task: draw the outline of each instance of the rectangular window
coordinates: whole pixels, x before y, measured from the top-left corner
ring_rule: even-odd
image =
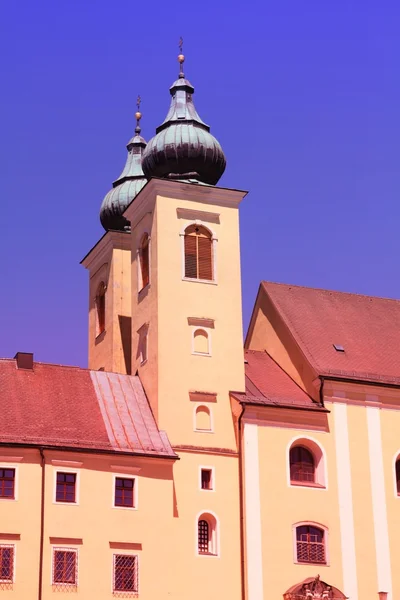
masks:
[[[138,557],[134,555],[122,555],[118,554],[114,556],[114,566],[113,589],[114,592],[125,592],[138,593]]]
[[[53,562],[53,584],[77,585],[77,551],[70,549],[66,550],[62,549],[54,549]]]
[[[206,490],[212,490],[213,488],[212,475],[212,470],[210,469],[201,469],[201,489]]]
[[[0,582],[13,583],[14,559],[14,545],[0,545]]]
[[[5,468],[0,468],[0,498],[7,499],[15,499],[15,469]]]
[[[76,503],[76,473],[61,472],[57,472],[56,489],[56,502]]]
[[[114,505],[117,507],[127,507],[134,508],[134,486],[135,480],[132,478],[127,478],[115,477],[115,490]]]

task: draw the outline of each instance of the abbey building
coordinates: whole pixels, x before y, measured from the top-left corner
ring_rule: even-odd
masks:
[[[5,416],[0,427],[0,600],[47,600],[70,593],[81,599],[138,598],[142,600],[313,600],[395,600],[400,597],[400,575],[397,566],[400,549],[400,301],[265,282],[261,282],[243,349],[239,231],[239,208],[247,192],[216,186],[226,166],[222,148],[198,114],[193,101],[194,88],[183,73],[183,55],[179,55],[180,75],[170,88],[171,104],[167,115],[148,144],[140,134],[140,111],[124,169],[102,202],[100,216],[105,233],[82,261],[89,279],[89,369],[39,363],[27,352],[0,361],[1,398]]]

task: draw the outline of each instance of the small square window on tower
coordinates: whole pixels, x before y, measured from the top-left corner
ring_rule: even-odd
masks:
[[[214,475],[213,468],[209,467],[201,467],[200,472],[200,486],[202,490],[210,490],[210,491],[214,489]]]

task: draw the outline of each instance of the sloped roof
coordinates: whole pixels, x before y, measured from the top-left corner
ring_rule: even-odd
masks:
[[[264,351],[245,350],[245,360],[246,388],[245,394],[233,394],[238,400],[246,404],[277,406],[291,408],[300,408],[312,410],[325,410],[302,390],[272,358]]]
[[[261,282],[264,289],[305,356],[317,373],[321,375],[386,383],[400,384],[400,354],[399,350],[400,330],[400,301],[391,299],[267,282]],[[333,345],[342,345],[344,352],[337,351]]]
[[[14,359],[0,359],[0,395],[3,417],[0,421],[0,443],[13,443],[117,452],[176,458],[166,434],[158,429],[140,381],[138,377],[35,362],[32,370],[18,369]]]

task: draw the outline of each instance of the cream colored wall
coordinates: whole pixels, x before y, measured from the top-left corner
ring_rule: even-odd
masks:
[[[131,338],[131,328],[130,324],[131,310],[131,287],[130,283],[131,269],[130,250],[110,246],[108,252],[91,265],[89,276],[89,328],[88,337],[89,354],[88,367],[94,370],[102,368],[106,371],[116,372],[125,374],[130,372],[131,360],[130,352]],[[106,309],[105,331],[97,336],[96,323],[97,319],[95,301],[96,295],[99,285],[102,281],[106,284],[105,311]]]

